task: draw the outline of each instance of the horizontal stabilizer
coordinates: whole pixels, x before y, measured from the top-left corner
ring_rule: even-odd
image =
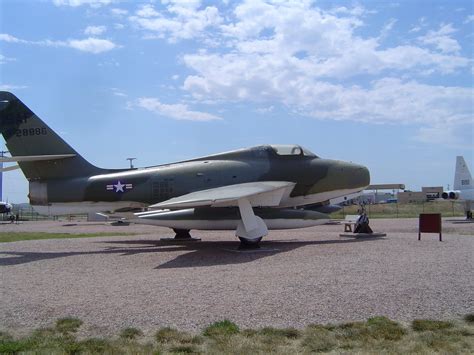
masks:
[[[252,206],[269,206],[278,206],[281,200],[285,194],[289,194],[296,183],[283,181],[263,181],[261,182],[256,182],[237,184],[199,191],[180,196],[148,207],[153,208],[169,208],[173,209],[201,207],[203,206],[220,207],[238,206],[238,199],[248,199]]]
[[[0,162],[27,162],[38,161],[55,160],[69,158],[74,157],[77,155],[75,154],[59,154],[57,155],[40,155],[22,156],[4,157],[0,157]]]

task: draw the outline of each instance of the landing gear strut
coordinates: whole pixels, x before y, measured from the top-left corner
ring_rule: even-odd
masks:
[[[241,219],[237,226],[236,232],[236,236],[240,239],[241,243],[240,242],[239,250],[246,249],[256,249],[260,248],[259,243],[264,236],[268,234],[268,229],[265,223],[262,218],[255,216],[254,212],[249,200],[245,199],[239,199],[238,203]]]
[[[186,229],[172,229],[175,233],[175,237],[173,238],[161,238],[162,241],[171,241],[188,242],[198,241],[202,240],[199,238],[195,238],[190,235],[190,230]]]

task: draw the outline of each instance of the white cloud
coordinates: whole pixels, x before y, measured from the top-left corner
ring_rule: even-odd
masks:
[[[0,55],[0,64],[4,64],[8,62],[15,61],[15,58],[13,58],[7,57],[1,54]]]
[[[111,88],[111,90],[114,96],[123,97],[127,97],[127,94],[126,94],[122,91],[116,88]]]
[[[0,84],[0,90],[3,91],[11,91],[23,89],[28,88],[28,86],[20,85],[1,84]]]
[[[124,16],[128,14],[128,10],[117,8],[112,8],[111,11],[112,15],[119,17],[120,17]]]
[[[151,38],[155,37],[168,39],[171,43],[181,39],[191,39],[197,37],[204,36],[206,28],[214,27],[221,23],[222,19],[217,8],[213,6],[208,6],[200,10],[200,2],[196,1],[176,2],[170,1],[166,3],[166,11],[163,13],[158,12],[152,5],[148,4],[138,9],[135,15],[130,17],[129,20],[140,29],[148,31],[153,34],[146,37]]]
[[[262,114],[268,114],[274,111],[274,106],[272,105],[270,106],[261,108],[257,108],[256,111],[257,113]]]
[[[217,116],[205,112],[195,111],[189,110],[187,105],[183,104],[165,104],[161,103],[158,99],[154,98],[141,98],[136,101],[136,106],[143,108],[154,113],[158,115],[180,120],[202,121],[221,120],[221,118]]]
[[[3,33],[1,33],[0,36],[0,41],[3,41],[11,43],[26,43],[29,42],[15,37],[11,35]]]
[[[381,31],[379,38],[379,40],[386,38],[389,34],[393,28],[397,21],[396,19],[392,18],[385,24]]]
[[[81,51],[88,52],[96,54],[112,50],[118,46],[112,42],[108,40],[95,38],[88,38],[81,40],[68,40],[68,46]]]
[[[473,122],[465,124],[459,124],[455,125],[447,123],[437,123],[432,126],[420,128],[414,138],[416,140],[424,143],[431,144],[442,145],[457,149],[472,149],[472,144],[474,137],[474,133],[472,129]]]
[[[89,26],[85,28],[84,33],[85,35],[89,35],[96,36],[103,34],[107,29],[107,27],[102,25],[103,26]]]
[[[120,47],[113,42],[109,40],[91,37],[84,39],[71,39],[64,41],[45,40],[35,41],[30,41],[22,39],[17,38],[8,34],[0,34],[0,41],[4,41],[14,43],[20,43],[24,44],[44,46],[49,47],[67,47],[82,51],[96,54],[112,50],[112,49]]]
[[[328,11],[328,13],[335,14],[342,14],[346,15],[359,16],[376,13],[376,11],[372,10],[368,10],[363,7],[359,5],[357,5],[351,8],[348,8],[344,6],[334,8]]]
[[[160,15],[159,12],[156,11],[151,4],[145,4],[147,5],[143,5],[138,11],[137,9],[136,15],[140,17],[155,17]]]
[[[67,6],[76,7],[84,5],[88,5],[92,7],[96,8],[100,7],[104,5],[108,5],[114,2],[114,0],[53,0],[53,4],[57,6]]]
[[[468,15],[464,21],[462,22],[465,24],[467,24],[474,21],[474,15]]]
[[[434,46],[443,53],[458,53],[461,48],[457,40],[454,39],[450,36],[457,31],[453,28],[451,24],[447,24],[441,26],[439,30],[435,31],[431,30],[424,36],[418,37],[418,38],[423,44],[432,45]]]
[[[120,63],[116,60],[114,59],[110,59],[108,60],[102,61],[97,64],[100,67],[120,67]]]
[[[412,32],[426,31],[426,35],[394,45],[386,40],[390,35],[397,20],[391,19],[372,36],[358,30],[366,26],[364,19],[371,13],[360,7],[322,10],[314,3],[306,1],[276,2],[248,0],[232,8],[232,13],[221,14],[216,8],[215,21],[197,28],[193,33],[184,30],[185,19],[195,19],[195,14],[203,11],[199,2],[192,4],[191,10],[166,1],[166,11],[160,12],[150,5],[140,8],[141,16],[137,13],[129,19],[150,38],[164,38],[171,42],[189,38],[196,38],[203,46],[195,52],[182,55],[180,60],[193,73],[184,78],[183,88],[199,102],[252,102],[264,107],[286,106],[291,112],[320,119],[333,120],[348,120],[371,123],[412,124],[426,129],[418,135],[420,140],[428,135],[429,129],[439,129],[442,121],[454,126],[472,124],[472,88],[424,84],[419,81],[434,73],[446,75],[468,70],[472,67],[472,59],[461,55],[460,46],[455,38],[456,30],[450,25],[443,25],[438,29],[429,31],[426,19],[421,17]],[[350,83],[361,75],[367,83],[359,86]],[[418,78],[409,80],[395,77]]]

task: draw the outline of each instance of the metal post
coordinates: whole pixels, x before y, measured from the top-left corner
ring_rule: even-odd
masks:
[[[3,201],[3,165],[3,161],[0,161],[0,201]],[[8,151],[0,151],[0,158],[3,158],[6,153],[8,153]]]
[[[130,169],[133,169],[134,168],[133,164],[133,160],[135,160],[138,158],[126,158],[126,161],[127,159],[130,163]]]

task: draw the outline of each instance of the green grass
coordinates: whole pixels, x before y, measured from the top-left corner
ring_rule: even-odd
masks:
[[[454,326],[451,322],[435,320],[427,319],[417,319],[412,322],[412,327],[414,331],[436,331],[451,328]]]
[[[81,320],[74,318],[59,319],[53,327],[39,329],[26,336],[14,337],[4,332],[0,332],[0,354],[122,354],[299,354],[322,353],[367,353],[376,354],[380,353],[401,354],[429,354],[433,353],[466,354],[474,352],[474,326],[471,313],[462,319],[445,321],[426,319],[418,319],[406,326],[384,317],[373,317],[364,322],[351,322],[339,324],[319,325],[310,325],[303,329],[266,327],[259,329],[241,329],[234,323],[228,320],[213,323],[204,329],[200,335],[195,334],[168,327],[159,329],[152,340],[136,328],[127,328],[121,331],[119,335],[106,338],[91,337],[79,339],[77,333],[83,325]]]
[[[100,237],[107,236],[117,236],[134,235],[134,233],[86,233],[80,234],[58,233],[32,232],[5,232],[0,234],[0,243],[12,242],[30,240],[55,239],[80,238]]]
[[[71,317],[66,317],[68,318],[62,318],[57,320],[56,323],[56,330],[64,334],[65,335],[72,333],[76,333],[79,329],[83,322],[79,319]]]
[[[224,320],[222,321],[216,322],[210,325],[204,329],[203,334],[205,336],[209,337],[228,336],[236,334],[238,334],[240,330],[238,326],[234,323],[228,320]]]
[[[121,337],[119,338],[125,339],[132,340],[137,338],[143,336],[143,332],[136,328],[130,327],[122,330],[119,336]]]

